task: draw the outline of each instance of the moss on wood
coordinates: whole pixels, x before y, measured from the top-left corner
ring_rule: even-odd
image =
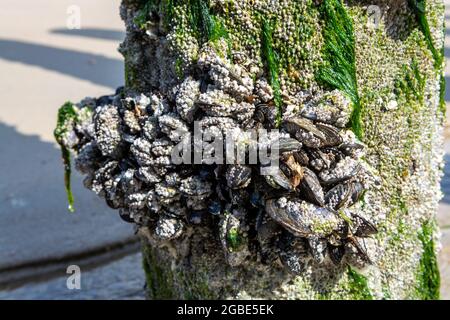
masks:
[[[173,275],[168,265],[161,265],[159,261],[157,260],[152,248],[147,245],[143,245],[143,267],[145,274],[146,278],[147,290],[148,296],[153,299],[174,299],[174,292],[172,291],[173,285]]]
[[[362,300],[373,300],[372,294],[369,288],[367,278],[349,266],[347,274],[348,274],[349,280],[350,295],[355,299]]]
[[[423,248],[423,252],[420,261],[418,273],[418,281],[417,292],[420,299],[427,300],[435,300],[440,298],[440,274],[437,261],[434,233],[435,227],[433,222],[429,221],[424,223],[418,237],[422,244]]]

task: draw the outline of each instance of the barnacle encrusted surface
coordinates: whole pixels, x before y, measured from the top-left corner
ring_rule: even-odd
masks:
[[[127,221],[135,224],[144,240],[144,262],[150,296],[162,298],[357,298],[361,299],[438,298],[439,279],[435,261],[436,235],[434,216],[440,195],[439,184],[442,155],[440,150],[442,62],[434,49],[443,46],[443,4],[439,1],[421,1],[424,11],[405,0],[354,1],[326,0],[321,1],[221,0],[123,0],[121,14],[126,24],[127,36],[120,49],[125,58],[127,86],[110,97],[83,101],[72,108],[76,116],[65,120],[65,135],[76,139],[60,139],[62,145],[74,151],[76,168],[86,175],[85,185],[99,195]],[[199,142],[189,136],[198,124],[210,133],[230,133],[237,145],[249,147],[251,139],[239,130],[279,128],[279,170],[262,176],[263,163],[217,165],[210,161],[218,152],[210,152],[211,141],[203,141],[204,154],[211,156],[200,164],[184,164],[172,156],[179,153],[180,142],[184,141],[189,154]],[[378,25],[368,24],[367,5],[378,5],[383,13]]]

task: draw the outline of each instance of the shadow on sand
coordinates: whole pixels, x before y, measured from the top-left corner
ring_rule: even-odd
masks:
[[[50,30],[50,33],[55,34],[65,35],[72,36],[78,36],[83,37],[100,39],[116,41],[122,41],[125,37],[125,33],[120,30],[105,29],[95,28],[91,28],[75,29],[71,30],[64,28],[54,29]]]
[[[37,44],[12,40],[0,39],[0,59],[5,59],[11,61],[40,67],[92,82],[92,83],[108,87],[115,89],[123,83],[124,63],[120,60],[107,57],[101,55],[63,49]]]
[[[127,239],[133,235],[132,226],[122,222],[117,213],[106,207],[102,200],[83,187],[81,176],[75,173],[73,179],[73,189],[76,200],[76,211],[73,215],[67,212],[67,202],[63,184],[63,168],[61,162],[60,150],[54,144],[42,141],[38,136],[23,135],[10,126],[0,123],[0,266],[0,270],[35,261],[54,259],[68,255],[86,251],[104,245],[108,245]]]

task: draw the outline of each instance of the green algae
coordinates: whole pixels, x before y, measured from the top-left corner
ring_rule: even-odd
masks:
[[[348,265],[348,269],[347,273],[349,281],[350,296],[355,299],[362,300],[373,300],[373,296],[368,286],[368,282],[366,277],[362,275]]]
[[[392,295],[390,291],[389,286],[385,285],[383,285],[382,288],[383,300],[390,300],[392,299]]]
[[[361,124],[361,107],[356,76],[355,41],[353,23],[344,6],[340,0],[325,0],[322,5],[323,18],[325,25],[323,30],[324,42],[324,60],[327,62],[317,71],[317,78],[319,83],[323,83],[334,89],[338,89],[345,93],[351,100],[353,104],[353,110],[351,115],[350,124],[356,136],[361,139],[363,135],[363,130]]]
[[[201,272],[192,272],[186,273],[188,272],[179,273],[178,275],[182,280],[182,284],[184,288],[187,288],[184,293],[184,299],[191,300],[207,300],[218,299],[217,293],[211,291],[208,285],[208,279],[206,275]]]
[[[161,13],[162,18],[164,26],[168,28],[173,19],[175,13],[174,9],[177,0],[146,0],[148,1],[143,1],[143,5],[135,17],[134,22],[140,29],[145,29],[146,24],[149,20],[152,13]]]
[[[162,0],[161,3],[161,7],[162,5],[161,11],[163,15],[163,21],[165,28],[169,28],[169,27],[172,22],[174,18],[175,12],[175,5],[177,4],[177,0]]]
[[[418,237],[422,244],[423,250],[419,265],[418,278],[417,293],[420,298],[424,300],[435,300],[440,298],[440,275],[437,260],[434,236],[435,227],[433,222],[428,221],[424,223]]]
[[[77,115],[74,106],[71,102],[67,102],[63,105],[62,105],[58,111],[57,119],[57,123],[56,127],[54,131],[54,135],[55,139],[60,146],[61,150],[64,167],[64,180],[68,203],[68,208],[70,212],[74,212],[74,201],[73,194],[71,188],[71,167],[70,152],[64,144],[64,136],[68,131],[68,126],[77,120]]]
[[[409,129],[403,142],[402,159],[411,159],[412,152],[417,140],[420,139],[421,131],[416,128],[420,128],[420,121],[418,115],[423,112],[422,110],[425,105],[425,90],[426,84],[425,77],[421,71],[417,60],[413,58],[409,64],[405,64],[402,66],[401,71],[395,81],[394,89],[399,105],[399,109],[398,111],[406,121],[406,125]],[[410,169],[409,170],[410,161],[405,161],[404,165],[397,167],[399,176],[404,177],[408,176]]]
[[[444,48],[443,44],[439,51],[435,45],[431,34],[430,25],[426,14],[427,2],[426,0],[409,0],[408,2],[410,7],[414,12],[419,26],[425,38],[426,43],[428,48],[431,52],[434,60],[434,66],[437,72],[441,72],[442,67],[444,60],[445,55]],[[439,77],[439,84],[440,88],[439,93],[439,110],[444,117],[446,113],[445,93],[446,85],[445,77],[442,73]],[[443,28],[443,33],[445,33],[445,22]]]
[[[163,266],[159,264],[151,247],[147,245],[143,245],[143,267],[146,278],[147,288],[148,294],[150,298],[159,299],[170,299],[174,298],[173,285],[173,275],[168,266]]]
[[[421,74],[417,61],[414,58],[409,65],[402,65],[402,71],[400,77],[396,79],[395,86],[395,90],[398,96],[402,94],[404,95],[408,101],[412,100],[416,100],[422,106],[424,102],[425,86],[425,78]]]
[[[231,249],[236,250],[239,248],[242,243],[242,239],[239,233],[239,229],[238,227],[234,227],[230,229],[227,234],[227,241],[231,248]]]
[[[409,5],[415,13],[418,23],[427,43],[427,45],[432,54],[435,61],[435,67],[440,70],[444,57],[442,53],[438,50],[436,48],[433,42],[432,35],[431,36],[430,26],[426,14],[426,10],[427,4],[426,0],[408,0]]]
[[[178,78],[181,80],[184,74],[183,69],[183,63],[182,59],[178,57],[175,62],[175,72]]]
[[[230,37],[228,31],[223,22],[220,18],[214,15],[210,12],[208,1],[204,0],[189,0],[189,18],[191,27],[195,30],[195,34],[197,38],[202,43],[210,42],[215,43],[223,38],[227,42],[228,48],[228,54],[230,54],[232,47]]]
[[[217,293],[211,291],[208,285],[208,279],[207,274],[200,270],[191,271],[187,270],[183,271],[178,271],[172,268],[166,263],[162,263],[162,260],[156,255],[155,250],[150,245],[142,243],[142,250],[143,255],[142,264],[146,280],[146,286],[147,294],[150,299],[186,299],[190,300],[211,299],[218,299]]]
[[[444,75],[443,74],[440,76],[440,80],[439,84],[440,88],[439,93],[439,110],[443,116],[444,118],[446,114],[446,103],[445,99],[446,89],[446,80]]]
[[[129,88],[131,86],[132,80],[132,72],[131,72],[129,64],[128,65],[127,60],[128,59],[124,58],[124,71],[125,87]]]
[[[198,36],[199,36],[203,43],[208,41],[212,36],[214,28],[215,28],[213,19],[211,15],[210,15],[208,3],[204,0],[190,0],[189,4],[190,8],[190,20],[191,24],[197,32]]]
[[[275,106],[277,109],[276,121],[277,127],[281,124],[282,114],[282,104],[281,91],[279,79],[279,67],[277,54],[274,50],[273,45],[273,38],[274,22],[263,17],[262,24],[261,40],[262,46],[262,51],[263,55],[268,71],[270,84],[273,90],[274,100]]]
[[[331,300],[331,294],[327,292],[323,293],[319,292],[318,294],[317,292],[315,299],[318,300]]]
[[[149,15],[153,12],[158,12],[159,8],[160,1],[158,0],[148,0],[143,2],[143,6],[139,11],[136,16],[134,20],[134,22],[140,29],[144,29],[147,22],[149,18]]]

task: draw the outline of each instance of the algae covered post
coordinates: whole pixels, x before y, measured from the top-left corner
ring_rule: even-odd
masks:
[[[442,1],[396,1],[378,0],[373,2],[330,0],[317,1],[225,0],[123,0],[120,13],[127,29],[126,38],[119,48],[125,59],[126,85],[111,96],[85,100],[70,106],[72,116],[65,117],[58,125],[58,141],[64,149],[73,151],[75,168],[85,175],[84,185],[96,193],[126,221],[136,225],[143,242],[144,269],[146,273],[149,297],[198,299],[229,298],[314,299],[439,299],[439,274],[436,261],[438,243],[435,216],[440,195],[439,185],[442,165],[443,79],[443,30],[444,8]],[[369,5],[377,5],[381,12],[379,24],[370,23]],[[270,154],[269,161],[263,161],[262,150]]]

